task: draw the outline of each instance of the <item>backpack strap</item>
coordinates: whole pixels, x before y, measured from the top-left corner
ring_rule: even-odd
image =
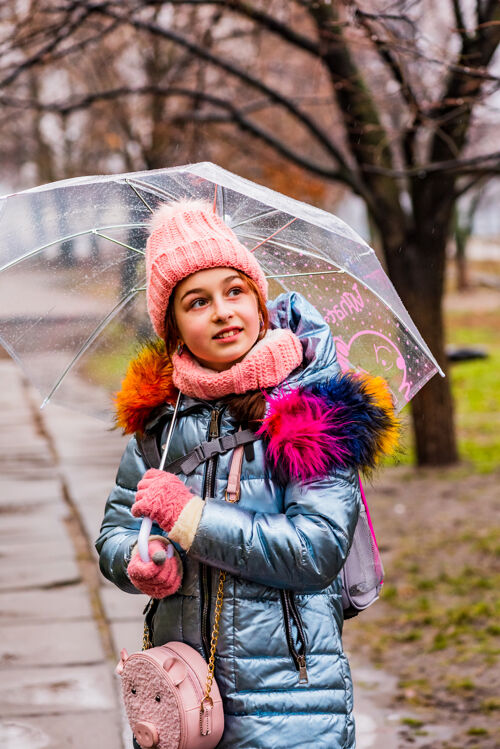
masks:
[[[142,457],[149,468],[158,468],[161,461],[161,457],[156,438],[152,432],[140,435],[136,435],[137,445]]]
[[[202,442],[188,453],[165,466],[164,470],[175,474],[179,472],[189,475],[200,465],[216,455],[224,453],[241,448],[241,452],[260,438],[256,433],[249,429],[240,430],[236,433],[227,434],[212,440]],[[141,437],[138,441],[139,448],[147,464],[151,467],[159,466],[161,458],[155,435],[149,434]],[[242,455],[239,457],[241,467]]]
[[[193,472],[200,464],[205,462],[216,455],[225,453],[260,439],[253,430],[248,429],[229,434],[227,434],[209,441],[204,441],[190,452],[165,466],[165,470],[172,473],[176,473],[181,472],[187,475]]]
[[[241,469],[242,465],[243,456],[245,449],[242,444],[234,449],[232,457],[225,496],[226,501],[232,503],[236,503],[239,501]]]

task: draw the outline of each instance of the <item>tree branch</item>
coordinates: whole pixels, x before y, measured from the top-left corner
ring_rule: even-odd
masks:
[[[453,9],[457,26],[457,31],[461,37],[467,37],[467,32],[464,20],[460,3],[460,0],[452,0]]]
[[[391,50],[392,42],[381,39],[369,22],[373,20],[380,20],[377,16],[363,12],[356,7],[354,16],[361,26],[368,34],[381,60],[387,67],[395,80],[400,84],[403,97],[416,118],[420,110],[420,106],[416,96],[401,65]]]
[[[462,187],[455,189],[454,195],[454,199],[456,200],[465,194],[471,189],[482,182],[485,178],[485,174],[477,174],[463,185]]]
[[[110,24],[93,35],[95,36],[90,36],[78,42],[73,45],[51,55],[51,62],[60,59],[67,57],[77,52],[79,52],[94,44],[98,43],[108,35],[114,31],[119,27],[119,23],[115,22]]]
[[[317,57],[320,56],[320,52],[319,45],[313,40],[297,32],[288,26],[267,13],[258,9],[253,7],[250,3],[239,0],[169,0],[169,4],[179,6],[187,5],[204,6],[210,5],[222,7],[239,15],[255,22],[260,26],[278,36],[285,41]],[[149,0],[144,5],[164,5],[164,0]]]
[[[281,155],[298,165],[321,177],[342,182],[356,192],[357,186],[350,173],[330,168],[312,161],[286,145],[274,135],[246,117],[232,102],[203,92],[177,87],[164,88],[157,86],[145,86],[137,88],[120,87],[106,91],[93,93],[67,104],[43,103],[33,100],[23,100],[0,95],[0,106],[11,107],[49,112],[67,116],[77,111],[84,110],[96,102],[113,100],[126,96],[160,95],[166,97],[180,96],[190,98],[194,101],[210,104],[226,111],[226,115],[211,113],[205,113],[195,110],[174,116],[169,120],[175,124],[186,124],[195,120],[199,122],[221,124],[235,123],[243,131],[247,132],[268,145]]]
[[[374,165],[364,165],[363,170],[367,172],[377,173],[397,178],[405,178],[410,176],[423,178],[430,174],[438,172],[443,174],[448,173],[460,174],[486,172],[495,174],[500,172],[500,151],[489,154],[471,157],[467,159],[455,159],[438,162],[432,162],[403,170],[392,170]],[[482,165],[492,161],[497,163],[496,165],[487,167]]]
[[[431,161],[436,162],[447,160],[450,152],[460,153],[466,141],[473,107],[480,93],[483,80],[468,76],[464,76],[462,72],[452,71],[449,76],[445,91],[442,98],[443,104],[435,108],[431,115],[435,118],[440,120],[440,133],[435,134],[430,147]],[[472,65],[467,66],[477,69],[486,68],[490,62],[500,42],[500,26],[494,26],[476,30],[476,34],[473,38],[462,35],[462,44],[458,59],[472,61]],[[500,20],[500,4],[496,3],[495,7],[491,7],[491,15],[486,20]],[[464,102],[459,116],[453,116],[453,106],[445,102],[455,102],[459,101]],[[453,144],[453,149],[443,136],[447,136]]]
[[[487,0],[483,3],[479,0],[478,0],[477,5],[477,10],[478,26],[480,26],[491,23],[491,19],[493,15],[495,5],[497,5],[498,0]]]
[[[58,32],[50,36],[50,41],[29,58],[24,61],[13,70],[2,80],[0,80],[0,89],[8,86],[13,83],[20,74],[40,63],[47,57],[66,39],[75,31],[80,27],[85,18],[91,14],[84,8],[82,13],[78,15],[74,21],[66,26],[64,22],[60,27]]]
[[[305,127],[314,138],[325,150],[332,157],[338,162],[341,170],[347,174],[350,170],[343,155],[319,126],[304,112],[289,99],[276,90],[268,86],[258,79],[242,69],[191,41],[171,29],[162,27],[153,22],[144,20],[131,16],[126,16],[111,9],[107,3],[86,2],[85,5],[89,12],[94,12],[114,19],[132,27],[159,36],[187,49],[193,54],[227,73],[269,97],[270,100],[280,105]]]
[[[368,171],[365,167],[369,165],[376,166],[381,163],[385,170],[393,170],[393,158],[388,135],[381,121],[376,103],[367,86],[359,68],[356,64],[343,34],[343,28],[333,5],[325,2],[303,3],[317,27],[321,42],[324,62],[328,71],[337,102],[342,113],[349,147],[364,184],[364,194],[370,196],[367,202],[373,215],[377,217],[380,226],[389,221],[403,233],[406,218],[399,201],[399,189],[395,182],[382,172]]]
[[[412,119],[411,123],[404,129],[401,139],[402,149],[405,161],[410,166],[415,165],[416,160],[415,147],[415,142],[418,124],[422,122],[423,114],[419,101],[408,79],[406,72],[394,53],[394,44],[381,39],[374,31],[371,21],[380,21],[380,17],[363,11],[356,7],[354,15],[362,27],[368,34],[381,60],[389,70],[393,78],[400,86],[400,92],[410,111]],[[413,30],[414,22],[408,21]],[[402,17],[397,20],[407,20]],[[397,19],[391,16],[391,20]]]

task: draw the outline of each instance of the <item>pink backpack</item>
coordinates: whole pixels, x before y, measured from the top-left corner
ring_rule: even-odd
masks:
[[[384,571],[368,507],[361,480],[359,481],[362,503],[351,547],[348,555],[340,574],[342,582],[342,600],[345,619],[351,618],[368,607],[378,599],[384,577]]]
[[[224,720],[222,701],[215,679],[212,684],[210,697],[204,698],[208,667],[202,656],[190,646],[180,642],[169,642],[168,644],[128,655],[126,650],[121,650],[121,659],[116,669],[122,680],[122,694],[128,720],[137,741],[143,749],[151,748],[162,749],[213,749],[219,742],[223,734]],[[205,708],[200,711],[201,703]]]

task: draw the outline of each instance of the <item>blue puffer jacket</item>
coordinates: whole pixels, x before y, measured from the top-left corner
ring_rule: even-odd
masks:
[[[183,584],[178,593],[159,601],[153,621],[155,645],[179,639],[206,655],[213,619],[219,568],[227,569],[215,671],[225,708],[225,731],[219,746],[229,749],[289,749],[314,745],[315,749],[345,749],[355,746],[351,673],[341,642],[343,618],[339,572],[347,555],[357,521],[360,499],[357,471],[352,467],[337,468],[325,476],[300,483],[278,483],[266,462],[264,441],[254,442],[255,458],[242,461],[240,501],[235,505],[223,501],[232,453],[221,454],[212,465],[202,464],[190,475],[177,474],[196,494],[203,497],[212,486],[190,552],[183,556],[184,570]],[[120,465],[115,486],[108,499],[98,544],[102,573],[126,592],[136,592],[125,571],[141,523],[131,515],[137,483],[149,466],[145,462],[138,437],[131,438]],[[289,327],[301,340],[304,353],[303,365],[286,380],[292,387],[308,387],[338,373],[334,344],[326,322],[303,298],[294,293],[282,295],[269,305],[271,327]],[[175,460],[208,438],[210,421],[219,423],[220,435],[236,431],[238,425],[219,401],[205,402],[184,397],[169,453],[169,460]],[[166,405],[146,427],[164,442],[173,407]],[[308,682],[298,681],[304,654]],[[153,533],[163,533],[153,525]]]

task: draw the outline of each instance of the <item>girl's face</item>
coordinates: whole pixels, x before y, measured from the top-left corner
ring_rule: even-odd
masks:
[[[175,318],[180,338],[192,354],[202,365],[217,371],[224,371],[244,357],[257,341],[260,330],[260,322],[257,298],[244,279],[240,277],[234,269],[226,267],[202,270],[192,274],[178,283],[175,289],[173,302]]]

